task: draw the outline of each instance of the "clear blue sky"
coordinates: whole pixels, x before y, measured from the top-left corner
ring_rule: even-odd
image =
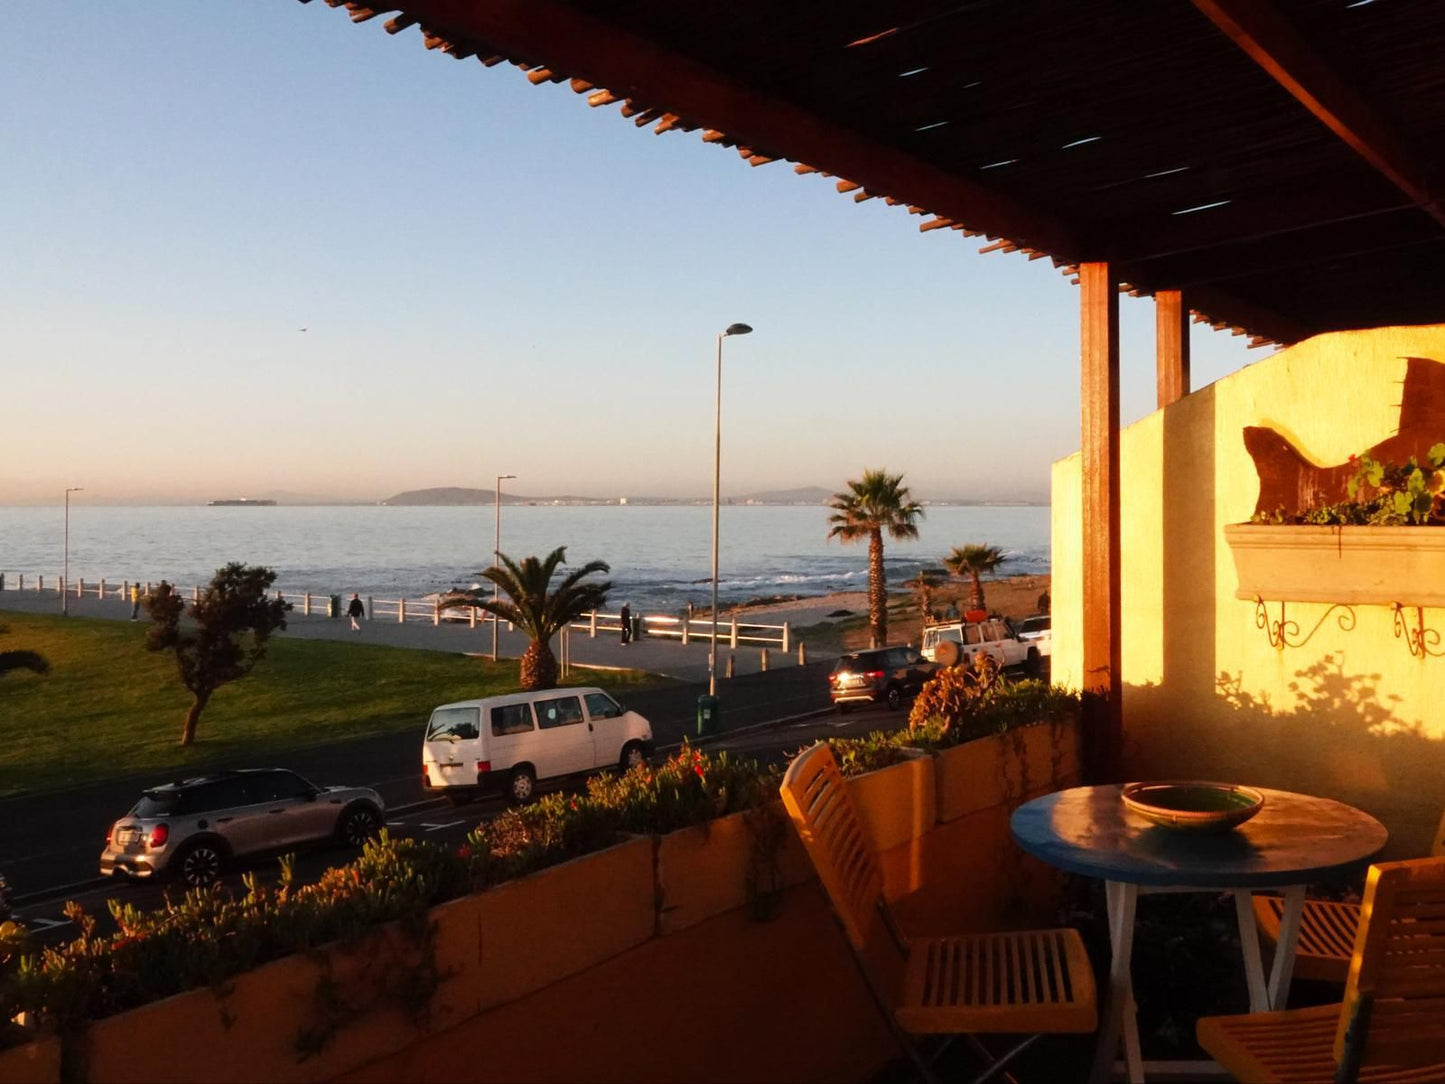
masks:
[[[1045,262],[991,254],[947,231],[919,234],[916,219],[877,200],[861,204],[783,163],[757,168],[686,133],[657,136],[559,86],[534,87],[510,65],[488,69],[425,50],[415,28],[394,37],[323,5],[274,0],[107,4],[76,0],[9,0],[0,52],[0,161],[0,343],[5,419],[0,429],[0,503],[56,499],[72,483],[96,501],[290,491],[372,498],[427,485],[490,485],[495,473],[518,473],[517,493],[704,495],[711,491],[714,334],[733,320],[753,324],[757,333],[725,344],[723,492],[817,484],[836,488],[870,465],[902,471],[918,496],[1046,494],[1049,462],[1078,447],[1077,291]],[[1123,301],[1124,420],[1153,409],[1152,302]],[[1197,328],[1192,342],[1197,385],[1263,357],[1239,339]]]

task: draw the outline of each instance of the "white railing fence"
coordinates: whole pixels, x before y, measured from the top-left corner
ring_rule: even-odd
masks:
[[[149,594],[157,582],[94,580],[77,577],[68,585],[62,576],[0,571],[0,591],[47,592],[133,603],[137,595]],[[439,626],[444,622],[485,628],[501,619],[470,607],[443,609],[436,594],[414,599],[384,599],[368,596],[364,598],[367,620],[402,623],[421,622]],[[633,614],[633,636],[645,639],[674,639],[685,645],[693,641],[709,642],[714,636],[711,617],[682,618],[660,614]],[[744,644],[778,645],[783,653],[792,651],[793,639],[789,623],[774,624],[740,621],[736,615],[720,615],[716,628],[716,639],[734,649]],[[319,592],[286,592],[278,590],[274,597],[291,603],[296,615],[344,618],[350,600],[344,595]],[[570,626],[595,639],[599,634],[621,636],[622,614],[592,611]],[[172,586],[193,601],[199,600],[203,587],[195,584],[188,590]]]

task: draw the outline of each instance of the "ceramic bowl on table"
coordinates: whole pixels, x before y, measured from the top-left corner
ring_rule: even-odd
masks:
[[[1171,828],[1203,832],[1228,830],[1242,824],[1259,812],[1265,801],[1262,792],[1246,786],[1224,783],[1188,781],[1133,782],[1124,786],[1120,798],[1128,809],[1156,825]]]

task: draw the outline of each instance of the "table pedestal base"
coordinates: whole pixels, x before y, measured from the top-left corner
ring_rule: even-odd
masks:
[[[1131,966],[1137,899],[1140,894],[1185,893],[1233,894],[1235,901],[1245,975],[1248,987],[1251,1013],[1284,1008],[1287,1000],[1305,895],[1303,884],[1282,889],[1285,903],[1270,979],[1266,985],[1250,889],[1203,886],[1152,887],[1110,880],[1105,883],[1112,957],[1105,1011],[1100,1023],[1099,1041],[1090,1080],[1102,1084],[1112,1077],[1121,1038],[1123,1047],[1123,1069],[1129,1084],[1144,1084],[1146,1071],[1151,1077],[1198,1072],[1201,1066],[1219,1068],[1214,1062],[1143,1062],[1137,1027],[1137,1008],[1133,996]],[[1173,1064],[1179,1067],[1168,1072],[1161,1067]]]

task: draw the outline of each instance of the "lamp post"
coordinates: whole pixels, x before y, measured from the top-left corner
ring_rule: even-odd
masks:
[[[712,515],[711,631],[711,641],[709,661],[709,697],[716,697],[718,617],[720,465],[720,434],[722,355],[722,344],[725,337],[748,334],[753,330],[749,325],[735,322],[717,336],[716,371],[715,451]]]
[[[63,571],[61,590],[62,610],[62,616],[68,615],[68,589],[69,585],[68,566],[68,538],[69,506],[71,493],[83,491],[83,487],[69,487],[64,490],[65,502]]]
[[[500,550],[500,535],[501,481],[515,479],[515,475],[505,474],[496,476],[496,485],[494,502],[495,518],[494,557],[494,567],[499,564]],[[498,633],[499,619],[493,612],[492,617],[492,660],[496,661],[498,657]],[[499,588],[494,580],[493,585],[493,602],[497,602]]]

